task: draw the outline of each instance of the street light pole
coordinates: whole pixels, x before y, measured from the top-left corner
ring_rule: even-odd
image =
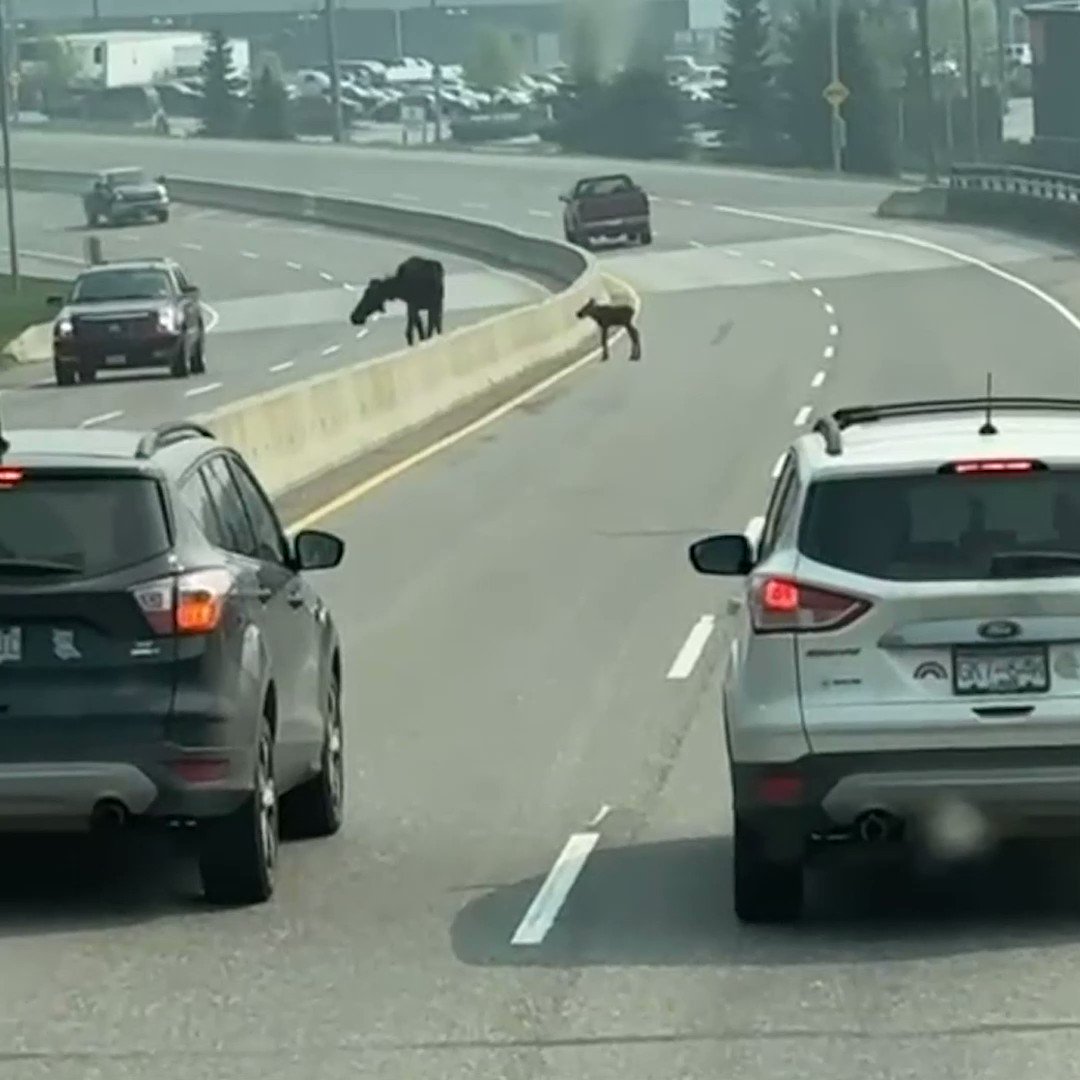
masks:
[[[344,128],[342,110],[340,73],[338,66],[335,9],[337,0],[325,0],[325,19],[327,60],[331,85],[332,128],[334,143],[344,142]]]
[[[839,19],[838,0],[829,0],[830,52],[830,83],[835,86],[839,81]],[[839,104],[833,104],[831,108],[830,122],[832,163],[834,172],[838,173],[842,172],[842,121]]]
[[[442,140],[443,120],[442,97],[442,66],[440,58],[436,56],[433,61],[434,65],[433,91],[434,95],[434,141],[439,144]],[[439,10],[437,0],[430,0],[430,9],[432,13],[432,24],[437,29],[434,39],[435,45],[435,51],[439,53],[438,16]]]
[[[918,27],[920,62],[920,73],[923,91],[925,152],[926,156],[926,176],[928,184],[934,185],[938,183],[934,133],[936,118],[934,114],[934,101],[932,85],[932,61],[930,49],[928,0],[915,0],[916,16]]]
[[[962,0],[963,20],[964,54],[965,77],[970,131],[970,144],[973,160],[979,160],[978,106],[974,55],[973,50],[972,16],[970,0]]]
[[[4,159],[4,174],[10,265],[10,281],[12,291],[19,291],[19,262],[11,156],[9,103],[10,89],[6,0],[0,0],[0,129]]]

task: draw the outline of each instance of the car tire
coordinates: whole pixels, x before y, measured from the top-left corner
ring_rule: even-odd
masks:
[[[750,828],[736,814],[733,845],[733,894],[735,913],[740,922],[754,924],[795,922],[802,913],[804,898],[804,877],[802,860],[798,859],[777,860],[766,855],[767,847],[761,835]]]
[[[344,730],[341,701],[341,685],[339,676],[335,673],[331,679],[324,708],[326,713],[326,731],[319,773],[282,798],[281,823],[283,835],[296,839],[326,837],[336,834],[340,830],[344,816],[345,781],[344,762]]]
[[[205,359],[205,346],[204,341],[200,340],[191,358],[190,365],[190,370],[192,374],[199,375],[205,374],[206,370]]]
[[[269,721],[265,717],[260,721],[252,792],[241,807],[225,817],[202,822],[200,827],[199,864],[205,899],[211,904],[244,905],[263,903],[273,896],[279,843],[279,820],[277,795],[274,777],[274,739]]]
[[[166,211],[161,211],[156,214],[156,217],[159,222],[164,224],[168,222],[170,217],[169,211],[165,210]]]
[[[55,381],[57,386],[71,386],[75,384],[76,378],[76,371],[69,365],[54,364],[54,371]]]
[[[652,244],[653,240],[652,232],[651,228],[645,228],[639,235],[639,241],[642,246],[648,246]]]
[[[88,384],[96,381],[97,372],[96,369],[90,366],[79,366],[76,371],[77,379],[80,384]]]

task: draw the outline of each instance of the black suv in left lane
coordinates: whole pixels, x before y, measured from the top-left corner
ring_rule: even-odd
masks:
[[[194,825],[205,895],[214,902],[249,903],[267,900],[273,891],[279,832],[314,837],[337,833],[343,817],[342,651],[331,612],[305,577],[307,572],[339,565],[345,544],[331,534],[310,530],[288,539],[267,496],[243,458],[193,422],[176,422],[145,433],[104,429],[9,430],[0,460],[0,832],[112,828],[136,821]]]
[[[99,372],[137,368],[167,368],[175,378],[204,373],[206,329],[198,291],[175,261],[167,259],[146,259],[100,264],[84,269],[75,279],[69,297],[51,297],[51,306],[60,308],[54,324],[54,372],[58,386],[93,381]]]

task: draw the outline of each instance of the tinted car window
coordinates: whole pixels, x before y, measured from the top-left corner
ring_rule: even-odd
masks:
[[[160,270],[115,270],[111,271],[96,271],[78,278],[71,293],[71,300],[76,303],[103,302],[125,300],[166,299],[174,295],[170,275]]]
[[[37,473],[26,476],[14,486],[0,489],[0,580],[4,580],[3,560],[41,560],[71,565],[84,576],[94,576],[118,571],[164,554],[170,547],[166,518],[156,482],[140,477],[102,477],[49,475]]]
[[[246,556],[256,557],[256,546],[254,536],[237,488],[233,481],[223,458],[218,456],[203,465],[200,470],[205,480],[222,527],[224,549]]]
[[[811,559],[845,570],[891,580],[981,580],[992,576],[995,557],[1028,552],[1080,554],[1080,471],[1050,471],[1008,476],[927,474],[819,481],[810,487],[799,535],[800,550]],[[1060,567],[1058,573],[1080,576],[1080,568]]]
[[[204,536],[214,545],[221,548],[227,548],[229,543],[201,471],[194,474],[183,483],[180,489],[181,499],[195,519]]]
[[[231,457],[228,462],[254,530],[257,555],[268,562],[287,563],[287,548],[276,516],[265,496],[242,464]]]

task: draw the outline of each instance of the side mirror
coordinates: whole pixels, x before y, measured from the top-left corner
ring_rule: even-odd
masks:
[[[167,181],[165,175],[160,175],[155,178],[155,182],[160,185],[165,186]]]
[[[52,295],[47,298],[46,303],[49,308],[61,308],[64,306],[65,300],[63,296]]]
[[[197,286],[190,284],[183,287],[182,291],[184,295],[193,297],[198,295],[200,290]]]
[[[296,568],[300,570],[316,570],[333,568],[340,564],[344,555],[345,546],[342,540],[331,534],[315,530],[306,530],[297,534],[294,543]]]
[[[559,201],[567,205],[570,201],[570,195],[566,193],[561,193],[558,197]]]
[[[698,573],[709,575],[730,576],[743,576],[753,568],[753,558],[749,539],[744,534],[725,534],[706,538],[691,545],[689,552],[690,563]]]

